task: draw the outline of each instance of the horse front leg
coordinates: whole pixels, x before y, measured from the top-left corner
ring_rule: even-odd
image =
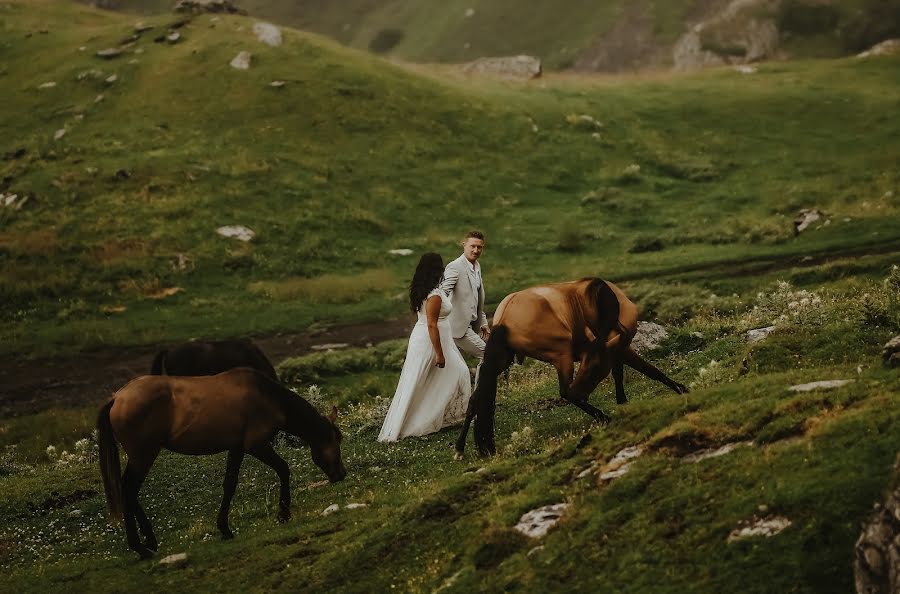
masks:
[[[285,522],[289,520],[291,516],[290,507],[291,498],[289,484],[290,472],[288,464],[285,461],[273,448],[270,442],[264,442],[248,450],[250,454],[273,469],[280,479],[280,487],[279,510],[277,517],[280,522]]]
[[[455,450],[454,459],[459,460],[464,459],[464,449],[471,423],[475,415],[474,399],[474,393],[473,397],[469,399],[465,420],[459,436],[455,445]]]
[[[582,394],[578,389],[586,377],[588,370],[587,359],[583,356],[577,377],[574,373],[574,362],[571,358],[564,361],[567,365],[557,367],[560,384],[560,396],[573,404],[591,416],[596,420],[608,425],[611,419],[607,414],[590,404],[586,399],[592,390],[587,391]]]
[[[234,535],[229,526],[228,519],[231,502],[235,492],[239,476],[240,467],[244,456],[244,452],[242,448],[235,448],[228,452],[226,467],[226,471],[223,483],[223,497],[217,519],[217,526],[225,540],[233,539]]]
[[[625,363],[649,378],[664,384],[680,395],[689,391],[686,386],[671,379],[661,371],[638,355],[630,346],[624,353],[624,363]]]

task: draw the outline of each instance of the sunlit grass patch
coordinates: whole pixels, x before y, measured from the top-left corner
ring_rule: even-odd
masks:
[[[316,303],[353,303],[398,288],[395,274],[389,269],[371,269],[357,274],[327,274],[312,278],[295,278],[282,281],[260,281],[251,283],[249,287],[252,292],[276,301],[299,299],[307,299]]]

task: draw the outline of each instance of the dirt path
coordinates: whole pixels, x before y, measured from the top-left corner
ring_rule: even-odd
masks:
[[[103,349],[68,358],[19,361],[12,361],[0,366],[0,418],[29,414],[55,407],[65,407],[99,403],[133,377],[147,373],[157,349],[153,346],[129,349]],[[751,257],[742,259],[682,265],[649,273],[616,276],[616,281],[670,278],[684,280],[710,279],[740,276],[754,276],[781,269],[813,267],[842,258],[900,252],[900,239],[891,238],[842,250],[810,252],[804,255]],[[303,333],[258,338],[254,340],[276,365],[285,358],[310,353],[316,345],[343,343],[356,347],[408,336],[414,322],[410,315],[394,320],[335,327]]]
[[[102,349],[70,358],[31,360],[8,363],[0,368],[0,418],[36,413],[50,408],[75,406],[101,402],[130,379],[148,372],[157,349],[153,346],[129,349]],[[316,345],[341,344],[364,346],[392,339],[408,336],[415,320],[410,315],[400,319],[328,328],[305,333],[271,336],[254,340],[276,365],[285,358],[302,355],[313,351]]]

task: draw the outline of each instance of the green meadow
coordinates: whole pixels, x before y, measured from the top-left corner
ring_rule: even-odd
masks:
[[[453,461],[454,429],[388,446],[374,442],[402,365],[405,341],[275,361],[283,378],[318,407],[339,404],[347,479],[328,486],[305,450],[278,443],[292,468],[293,521],[275,521],[276,477],[253,459],[245,461],[232,510],[233,541],[222,542],[215,528],[225,457],[160,456],[140,495],[160,539],[159,557],[187,551],[183,569],[139,561],[126,548],[122,528],[108,524],[91,433],[102,395],[86,394],[82,405],[0,420],[0,591],[245,590],[329,591],[846,592],[853,588],[853,546],[874,503],[899,478],[894,464],[900,445],[900,375],[881,363],[881,347],[900,331],[900,62],[897,57],[766,63],[749,75],[726,68],[688,75],[597,77],[553,75],[525,84],[469,79],[446,67],[415,67],[383,61],[311,34],[285,28],[281,48],[257,42],[251,17],[202,15],[179,25],[179,43],[153,42],[181,17],[118,15],[56,0],[2,0],[0,4],[0,130],[0,194],[28,197],[20,209],[0,206],[0,355],[13,360],[73,357],[88,350],[137,348],[201,337],[264,336],[408,315],[405,289],[419,253],[433,250],[453,259],[463,233],[477,227],[488,236],[483,262],[489,307],[519,287],[597,275],[620,284],[640,307],[643,319],[664,324],[670,336],[646,356],[692,392],[681,396],[627,371],[628,404],[616,406],[609,381],[591,399],[614,418],[605,428],[559,400],[553,368],[533,361],[514,369],[498,394],[498,456]],[[524,512],[556,502],[569,504],[558,526],[533,540],[512,529]],[[768,515],[791,521],[779,535],[727,542],[732,531]],[[643,450],[622,477],[601,480],[602,469],[621,449],[635,446]],[[154,26],[113,60],[94,55],[131,37],[137,20]],[[790,385],[829,379],[854,380],[830,391],[790,392]],[[685,455],[738,442],[753,442],[722,456],[693,463]],[[818,208],[825,216],[797,236],[792,221],[802,208]],[[249,243],[216,234],[225,225],[245,225],[257,234]],[[777,329],[762,341],[747,343],[746,331],[773,324]],[[228,66],[240,50],[254,54],[249,71]]]

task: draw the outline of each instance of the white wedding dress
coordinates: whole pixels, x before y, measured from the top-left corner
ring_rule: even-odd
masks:
[[[461,422],[464,418],[471,392],[469,370],[452,338],[448,316],[453,307],[449,299],[439,288],[430,293],[417,312],[418,320],[410,335],[406,356],[396,391],[377,440],[383,442],[396,441],[402,437],[423,435],[435,432],[446,426]],[[425,304],[428,298],[435,295],[442,299],[438,322],[441,344],[445,359],[445,368],[436,367],[434,350],[428,331]]]

